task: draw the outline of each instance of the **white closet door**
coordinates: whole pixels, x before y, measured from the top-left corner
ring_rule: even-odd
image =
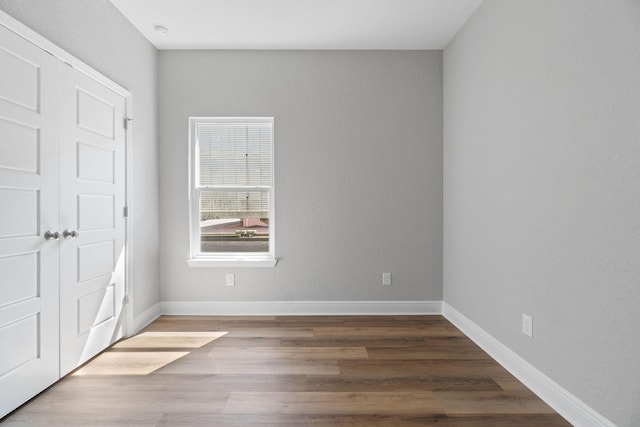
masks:
[[[58,243],[55,239],[45,240],[45,231],[58,231],[58,175],[57,72],[59,65],[53,57],[0,26],[0,418],[51,384],[59,378],[58,311]]]
[[[68,235],[61,237],[60,252],[60,317],[61,375],[65,374],[90,358],[123,336],[125,321],[123,308],[125,268],[125,221],[123,211],[125,200],[125,132],[123,121],[125,114],[125,98],[69,67],[63,74],[61,89],[61,140],[60,227]]]

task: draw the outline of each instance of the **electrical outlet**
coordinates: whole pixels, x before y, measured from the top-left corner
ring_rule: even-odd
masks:
[[[233,273],[230,273],[226,274],[226,286],[231,286],[232,288],[235,284],[235,274]]]
[[[391,273],[383,273],[382,276],[382,285],[385,286],[390,286],[391,284]]]
[[[524,313],[522,315],[522,333],[526,335],[531,338],[532,338],[533,326],[532,321],[533,323],[532,317]]]

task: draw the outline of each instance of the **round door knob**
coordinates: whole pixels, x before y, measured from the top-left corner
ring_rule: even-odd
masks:
[[[62,236],[66,239],[76,238],[79,236],[79,232],[76,230],[65,229],[62,234]]]
[[[44,233],[44,238],[48,241],[55,240],[59,240],[60,236],[60,232],[56,231],[49,230]]]

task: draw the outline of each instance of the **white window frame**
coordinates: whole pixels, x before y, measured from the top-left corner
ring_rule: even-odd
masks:
[[[274,128],[274,117],[189,117],[189,209],[190,231],[190,255],[187,262],[190,267],[274,267],[278,261],[275,255],[275,173],[274,140],[273,136]],[[269,253],[250,253],[228,252],[206,253],[201,252],[200,229],[199,180],[199,171],[197,137],[197,126],[201,124],[232,124],[270,123],[272,133],[272,184],[269,190]],[[264,190],[260,187],[243,187],[248,190],[259,189]]]

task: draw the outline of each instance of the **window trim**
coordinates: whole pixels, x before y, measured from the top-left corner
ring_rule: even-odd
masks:
[[[189,210],[189,257],[186,262],[191,267],[274,267],[278,261],[275,255],[275,192],[274,117],[189,117],[189,130],[188,134],[189,142],[188,164],[189,172],[188,188]],[[198,182],[197,175],[198,169],[196,155],[196,126],[207,123],[224,124],[234,124],[267,123],[271,124],[272,140],[271,150],[272,160],[272,184],[268,191],[269,197],[269,253],[255,252],[251,253],[233,252],[226,253],[222,252],[204,253],[200,252],[200,223],[199,219],[200,211],[198,194],[199,190],[196,186]]]

